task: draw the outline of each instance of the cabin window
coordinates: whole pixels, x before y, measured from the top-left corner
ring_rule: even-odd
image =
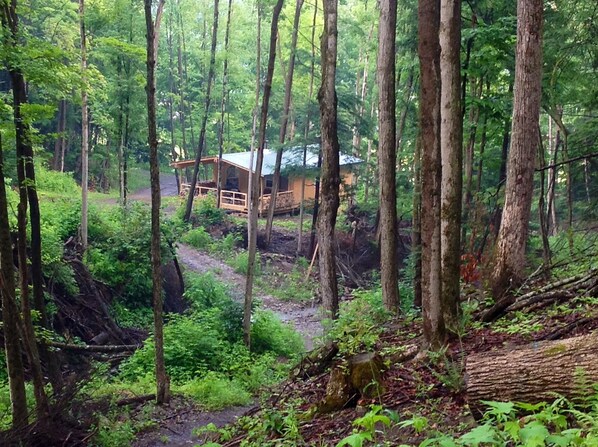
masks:
[[[224,189],[232,191],[239,191],[239,180],[238,171],[235,166],[230,166],[226,172],[226,183]]]

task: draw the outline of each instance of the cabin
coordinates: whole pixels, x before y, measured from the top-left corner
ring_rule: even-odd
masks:
[[[220,199],[221,208],[247,214],[249,207],[248,199],[251,152],[222,154],[222,173]],[[301,200],[303,153],[303,147],[287,148],[283,153],[279,190],[276,200],[275,214],[292,213],[299,209]],[[264,215],[270,206],[272,185],[274,177],[274,170],[276,158],[276,151],[265,149],[260,182],[259,215]],[[195,196],[204,196],[210,194],[217,195],[218,169],[218,156],[204,157],[201,162],[200,176],[204,180],[198,180],[195,190]],[[319,145],[309,145],[306,156],[306,170],[304,200],[307,202],[315,200],[315,175],[314,170],[317,166]],[[355,180],[354,167],[363,162],[356,157],[340,155],[341,190],[345,190],[347,186],[352,186]],[[193,168],[194,160],[186,160],[170,163],[174,168],[184,170],[188,168]],[[187,195],[191,185],[181,181],[180,190],[180,195]],[[254,157],[251,173],[255,173],[257,153]],[[183,174],[179,178],[186,178]]]

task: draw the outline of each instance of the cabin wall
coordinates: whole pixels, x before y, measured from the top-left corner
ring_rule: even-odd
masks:
[[[302,177],[295,177],[293,178],[289,178],[289,190],[293,191],[294,202],[300,205],[301,197]],[[305,200],[313,200],[315,197],[315,179],[311,178],[306,178],[305,183]]]

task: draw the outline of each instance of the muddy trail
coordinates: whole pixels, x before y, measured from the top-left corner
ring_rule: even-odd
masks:
[[[206,411],[190,401],[175,397],[169,405],[156,409],[153,415],[157,429],[139,434],[133,446],[138,447],[169,446],[196,446],[199,440],[193,433],[194,429],[212,423],[219,427],[233,422],[240,416],[253,410],[255,406],[233,407],[218,411]],[[259,302],[262,309],[271,310],[284,322],[293,326],[303,337],[306,350],[311,350],[314,346],[314,339],[323,333],[318,308],[310,303],[300,303],[280,300],[265,293],[254,287],[254,299]],[[244,297],[245,283],[245,276],[236,272],[224,262],[187,245],[180,244],[177,249],[177,257],[185,270],[200,273],[212,273],[217,279],[228,287],[234,299],[242,302]],[[174,176],[161,175],[161,189],[163,196],[177,196],[177,191]],[[150,202],[150,189],[144,189],[130,196],[134,200]]]

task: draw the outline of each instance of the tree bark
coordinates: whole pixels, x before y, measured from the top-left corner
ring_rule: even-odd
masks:
[[[440,226],[441,186],[440,119],[440,46],[439,42],[440,0],[418,0],[419,35],[418,52],[419,53],[421,78],[420,87],[420,135],[422,147],[422,197],[421,220],[422,255],[422,303],[424,338],[428,348],[437,349],[445,343],[446,334],[443,316],[441,280],[441,230]]]
[[[378,37],[377,79],[379,94],[379,131],[378,168],[380,180],[379,198],[380,202],[380,261],[382,296],[384,305],[387,310],[398,314],[399,305],[397,246],[396,175],[396,136],[395,53],[397,6],[396,0],[380,0],[380,17]]]
[[[279,141],[281,146],[277,151],[272,189],[266,224],[265,239],[266,247],[270,244],[271,240],[273,220],[276,207],[276,200],[279,189],[280,181],[280,173],[285,140],[286,140],[287,129],[291,104],[292,88],[298,35],[301,9],[305,0],[297,0],[295,10],[289,60],[289,65],[285,81],[285,91],[282,120],[279,135]]]
[[[12,417],[12,426],[16,429],[26,426],[28,421],[28,413],[25,388],[24,370],[21,355],[21,348],[17,322],[19,314],[15,298],[16,294],[12,247],[6,190],[3,160],[2,136],[0,133],[0,295],[2,307],[2,315],[5,353],[10,394]]]
[[[81,206],[81,242],[84,252],[87,248],[88,242],[88,157],[89,130],[88,109],[87,78],[87,65],[85,19],[85,7],[84,0],[79,0],[80,41],[81,59],[81,83],[82,87],[81,94],[81,174],[82,201]]]
[[[228,58],[229,44],[230,24],[232,5],[232,0],[228,1],[227,17],[225,35],[225,56],[223,64],[222,92],[220,122],[218,133],[218,151],[219,149],[217,168],[217,198],[217,207],[220,208],[221,193],[222,189],[222,159],[224,147],[224,121],[226,109],[226,101],[228,93],[227,87],[228,77]]]
[[[541,94],[543,2],[539,0],[518,0],[518,17],[512,134],[511,148],[509,152],[505,202],[496,248],[495,261],[495,269],[492,279],[492,289],[494,297],[498,300],[508,289],[522,282],[526,267],[525,252],[533,192],[533,176],[539,137],[538,128]]]
[[[270,35],[270,43],[268,64],[263,96],[260,120],[256,165],[253,177],[250,213],[250,227],[251,231],[248,235],[248,267],[247,272],[244,305],[244,317],[243,321],[244,341],[247,347],[251,347],[251,319],[253,283],[255,272],[257,237],[257,225],[259,210],[259,200],[261,189],[261,173],[263,162],[263,154],[265,145],[267,121],[276,54],[276,46],[278,31],[278,21],[283,4],[283,0],[278,0],[274,7]]]
[[[255,90],[255,103],[252,112],[252,126],[251,135],[250,158],[249,164],[253,170],[254,162],[257,130],[257,124],[259,108],[259,101],[261,81],[261,23],[262,11],[259,1],[257,4],[257,28],[256,51],[256,67]],[[248,246],[250,246],[249,241],[249,235],[253,234],[253,215],[252,213],[254,201],[253,197],[254,195],[254,176],[259,183],[260,177],[257,177],[250,172],[248,178],[248,211],[249,217],[247,220]],[[257,215],[254,222],[257,226]],[[257,202],[254,202],[259,204],[259,195]],[[257,227],[255,233],[257,238]]]
[[[28,265],[27,254],[27,209],[30,204],[31,252],[31,273],[33,288],[34,304],[39,313],[42,327],[49,328],[44,299],[41,257],[41,227],[39,205],[36,189],[32,144],[30,138],[31,133],[28,122],[24,116],[22,108],[27,102],[25,79],[19,68],[8,64],[9,75],[11,79],[13,95],[13,117],[15,129],[15,141],[17,160],[17,175],[19,187],[19,202],[17,214],[18,237],[17,245],[20,279],[21,302],[24,322],[23,341],[30,362],[36,402],[36,413],[39,419],[45,418],[49,413],[47,397],[45,392],[40,360],[33,327],[29,297]],[[7,31],[8,46],[16,49],[18,45],[18,17],[16,11],[16,1],[2,6],[2,25]],[[48,357],[48,350],[41,346],[42,355],[47,364],[51,381],[56,390],[60,385],[60,381],[56,359]]]
[[[151,252],[154,328],[155,358],[156,390],[156,401],[159,405],[169,402],[169,380],[166,372],[164,356],[162,280],[161,257],[160,208],[161,203],[157,132],[156,128],[155,73],[156,60],[155,41],[154,37],[156,28],[152,16],[152,0],[144,0],[144,5],[146,25],[147,56],[147,82],[146,86],[148,122],[148,143],[150,152],[151,204]]]
[[[174,72],[173,35],[172,7],[169,11],[168,21],[167,38],[169,61],[169,67],[168,76],[170,92],[170,96],[168,98],[168,104],[171,144],[171,158],[172,162],[176,162],[178,158],[176,147],[175,125],[174,118],[174,98],[176,94]],[[178,192],[180,193],[181,189],[179,173],[179,169],[174,169],[174,173]]]
[[[414,155],[413,168],[414,175],[413,208],[412,224],[411,243],[411,255],[414,268],[413,281],[414,307],[418,308],[422,308],[422,264],[421,251],[422,247],[421,230],[421,205],[422,199],[421,194],[422,190],[421,167],[421,155],[422,151],[421,144],[421,137],[418,137],[416,142]]]
[[[461,36],[461,0],[441,0],[439,40],[441,49],[440,63],[441,81],[441,112],[440,133],[442,174],[441,197],[441,254],[442,310],[446,327],[455,331],[459,325],[460,303],[460,248],[462,197],[462,153],[463,123],[461,105],[460,48]]]
[[[66,127],[67,102],[64,98],[59,101],[58,112],[57,137],[55,142],[54,155],[52,164],[52,168],[57,171],[63,172],[64,168],[64,149],[66,142],[66,137],[65,133]]]
[[[305,211],[305,189],[306,175],[307,151],[308,140],[311,123],[311,112],[313,93],[315,66],[315,53],[316,49],[315,42],[315,33],[318,8],[318,0],[315,0],[313,17],[312,22],[311,42],[310,75],[308,99],[308,104],[306,114],[306,119],[304,133],[304,142],[302,164],[302,177],[300,203],[299,223],[298,236],[297,256],[299,256],[303,248],[303,226]]]
[[[598,334],[593,334],[552,342],[537,342],[532,346],[515,349],[509,348],[502,350],[470,355],[467,359],[465,373],[468,378],[466,386],[470,406],[479,407],[482,400],[503,401],[516,401],[532,403],[555,400],[555,392],[568,398],[580,398],[593,394],[591,384],[598,382],[598,354],[595,348],[598,341]]]
[[[337,55],[337,20],[338,0],[324,0],[324,28],[321,44],[322,66],[322,83],[318,95],[320,107],[322,164],[321,175],[321,200],[318,221],[319,265],[321,295],[323,306],[329,317],[335,319],[338,315],[338,284],[336,274],[335,236],[335,227],[339,202],[340,171],[339,164],[339,142],[337,132],[337,97],[335,87]]]
[[[184,221],[188,222],[191,216],[196,185],[198,180],[199,168],[205,144],[205,135],[211,100],[211,90],[213,82],[215,69],[215,58],[218,32],[219,0],[214,0],[214,14],[212,36],[210,64],[207,81],[204,113],[201,126],[198,146],[196,150],[196,154],[188,197],[186,204],[186,208],[184,216]]]

